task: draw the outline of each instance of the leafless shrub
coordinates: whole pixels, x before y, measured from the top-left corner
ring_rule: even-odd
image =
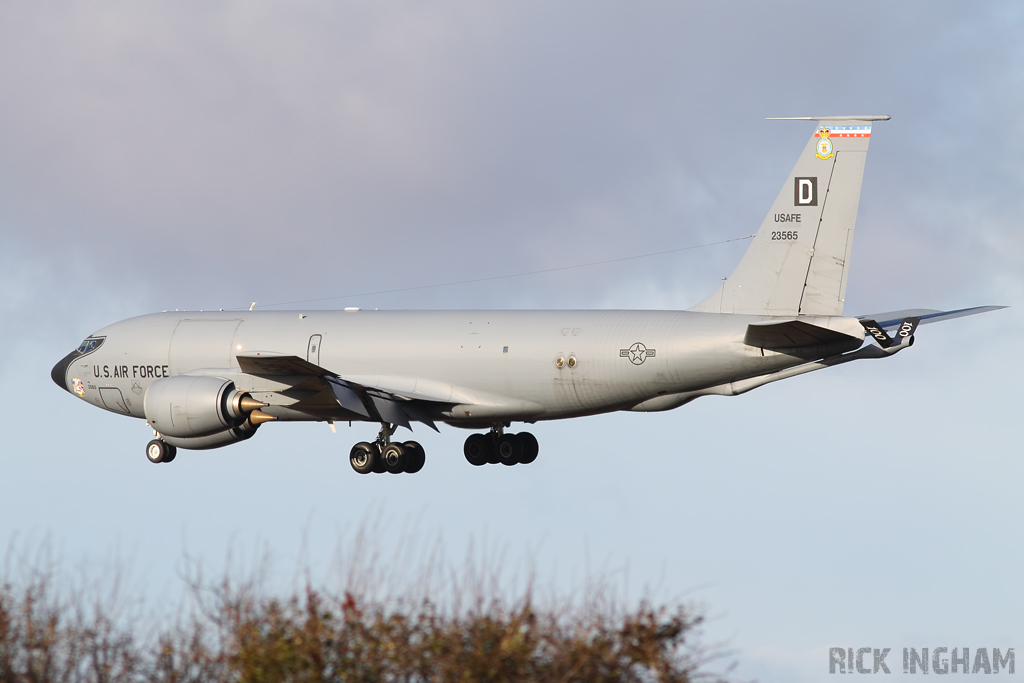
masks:
[[[113,683],[136,680],[143,666],[144,657],[135,639],[137,617],[120,595],[120,578],[116,573],[109,576],[102,594],[80,577],[76,579],[58,575],[48,544],[41,544],[32,555],[27,549],[19,554],[10,549],[0,589],[0,681],[12,681],[70,683],[84,682]]]
[[[520,591],[511,591],[501,571],[481,554],[470,553],[464,567],[457,572],[446,565],[438,542],[419,555],[403,549],[404,574],[382,558],[382,552],[361,535],[336,567],[338,592],[315,586],[307,571],[299,590],[279,596],[267,589],[263,568],[241,575],[229,569],[218,583],[206,582],[195,564],[186,577],[186,598],[175,619],[142,618],[139,609],[129,609],[116,591],[90,592],[57,574],[49,555],[7,571],[0,593],[0,681],[35,683],[153,681],[184,683],[215,681],[247,683],[353,681],[687,681],[712,677],[704,668],[718,654],[702,648],[696,640],[703,618],[679,601],[657,604],[648,598],[630,607],[605,580],[590,581],[578,597],[536,599],[532,574]]]

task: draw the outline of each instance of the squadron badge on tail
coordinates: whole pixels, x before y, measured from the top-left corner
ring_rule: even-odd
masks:
[[[820,159],[829,159],[834,155],[833,144],[830,138],[831,133],[828,127],[821,127],[819,130],[818,135],[820,139],[817,144],[817,150],[816,157]]]

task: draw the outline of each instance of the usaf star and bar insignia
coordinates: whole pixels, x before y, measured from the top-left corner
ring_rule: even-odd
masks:
[[[636,342],[627,349],[620,349],[619,356],[629,359],[632,364],[637,365],[643,364],[647,357],[655,357],[657,350],[647,348],[642,342]]]

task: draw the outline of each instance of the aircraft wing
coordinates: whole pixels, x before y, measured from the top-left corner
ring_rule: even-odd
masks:
[[[243,373],[264,376],[275,376],[304,375],[323,376],[332,374],[324,369],[299,357],[271,352],[258,351],[244,354],[237,354],[236,358]]]
[[[409,420],[422,422],[437,431],[433,416],[479,417],[483,419],[510,414],[524,416],[539,413],[544,409],[536,403],[487,393],[424,378],[397,376],[341,376],[297,356],[261,351],[236,355],[241,371],[248,374],[267,377],[294,377],[300,383],[315,377],[320,380],[342,408],[370,419],[397,424],[411,429]]]
[[[976,307],[946,311],[931,309],[910,309],[857,316],[861,320],[873,320],[882,328],[886,329],[895,327],[908,318],[920,318],[920,324],[924,324],[973,315],[1003,309],[1007,306],[981,306]]]

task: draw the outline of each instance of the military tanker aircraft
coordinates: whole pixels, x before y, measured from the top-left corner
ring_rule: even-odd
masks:
[[[249,439],[269,421],[364,421],[381,425],[376,440],[353,445],[349,460],[355,472],[417,473],[425,464],[424,448],[416,442],[394,440],[396,430],[419,422],[436,430],[439,422],[476,431],[465,440],[464,455],[471,464],[528,464],[538,457],[539,443],[528,431],[511,432],[510,425],[620,411],[666,411],[707,395],[734,396],[775,381],[856,360],[885,358],[912,346],[918,325],[1002,308],[989,306],[949,311],[917,309],[851,317],[843,315],[851,249],[866,156],[874,123],[889,116],[794,117],[817,125],[735,272],[702,302],[685,311],[622,310],[330,311],[164,312],[132,318],[98,330],[52,368],[52,379],[59,387],[102,409],[146,420],[155,433],[145,450],[151,463],[173,462],[178,449],[213,449]]]

